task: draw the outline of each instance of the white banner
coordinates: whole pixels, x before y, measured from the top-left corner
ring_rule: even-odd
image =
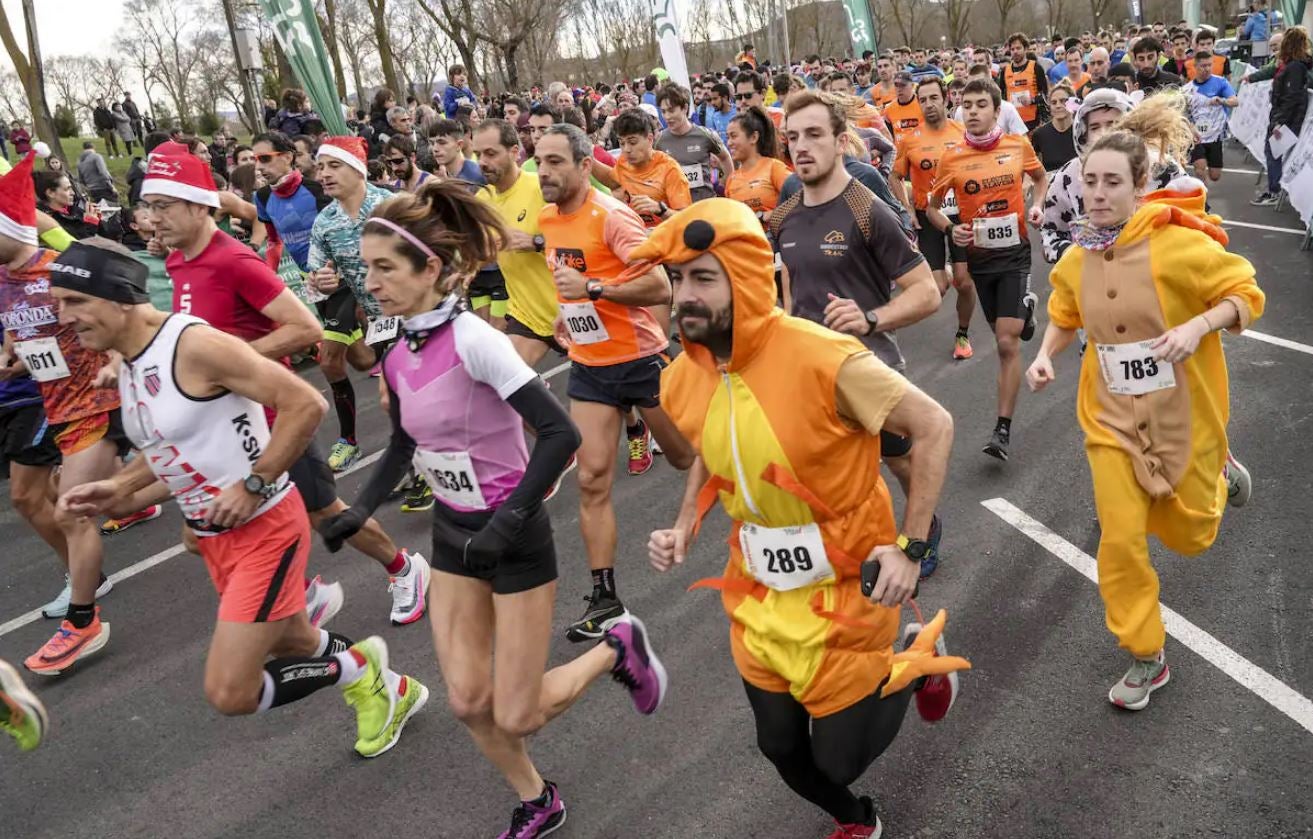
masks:
[[[1313,224],[1313,94],[1310,94],[1310,107],[1297,142],[1283,160],[1281,186],[1286,192],[1290,203],[1298,212],[1306,225]],[[1271,80],[1243,85],[1239,91],[1239,106],[1233,110],[1229,124],[1233,136],[1242,143],[1262,165],[1265,160],[1265,146],[1271,106],[1270,102]]]
[[[674,0],[651,0],[653,23],[656,29],[663,64],[671,79],[687,90],[691,88],[679,22]]]

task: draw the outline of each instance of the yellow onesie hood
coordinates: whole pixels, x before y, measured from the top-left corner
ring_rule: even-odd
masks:
[[[697,202],[668,219],[652,230],[648,239],[631,252],[629,259],[649,264],[685,263],[705,253],[711,253],[726,271],[731,282],[734,310],[733,348],[729,370],[741,368],[763,344],[770,329],[784,315],[776,306],[773,252],[758,218],[743,202],[722,198],[713,198]],[[716,363],[710,352],[695,343],[685,342],[685,350],[698,364],[714,370]]]
[[[1147,194],[1141,207],[1134,213],[1119,237],[1119,242],[1128,244],[1146,236],[1155,229],[1171,224],[1202,231],[1225,247],[1230,239],[1221,225],[1222,217],[1206,211],[1206,189],[1196,181],[1197,186],[1187,185],[1187,189],[1168,188],[1154,191]]]

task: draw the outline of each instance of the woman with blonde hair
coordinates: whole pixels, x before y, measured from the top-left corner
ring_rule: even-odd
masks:
[[[1034,392],[1055,381],[1054,357],[1064,350],[1083,327],[1094,350],[1084,354],[1078,382],[1077,417],[1083,430],[1101,533],[1097,558],[1099,587],[1107,626],[1132,658],[1131,668],[1108,691],[1109,702],[1128,711],[1145,709],[1153,691],[1167,684],[1170,674],[1164,655],[1165,631],[1159,604],[1159,581],[1150,559],[1148,536],[1155,535],[1169,549],[1191,556],[1204,552],[1215,540],[1225,505],[1242,506],[1252,489],[1249,474],[1228,452],[1229,391],[1227,369],[1218,330],[1242,331],[1262,314],[1265,300],[1249,261],[1226,250],[1227,238],[1218,218],[1204,212],[1205,190],[1196,181],[1192,191],[1166,190],[1150,193],[1151,148],[1140,136],[1120,129],[1098,139],[1083,158],[1084,203],[1088,214],[1072,228],[1074,242],[1050,273],[1049,323],[1039,352],[1025,378]]]
[[[402,317],[402,335],[381,361],[393,432],[385,454],[353,506],[320,528],[331,550],[359,529],[414,462],[434,492],[431,610],[434,643],[453,712],[469,730],[477,746],[520,796],[505,839],[531,839],[551,833],[566,820],[565,808],[556,785],[543,779],[527,753],[526,739],[571,706],[596,679],[609,674],[627,687],[640,714],[655,713],[665,693],[666,675],[638,618],[628,614],[604,634],[602,642],[565,664],[547,670],[557,570],[551,522],[543,501],[579,444],[580,433],[537,373],[522,361],[507,337],[469,310],[460,292],[461,279],[494,261],[508,234],[495,208],[475,196],[458,180],[430,179],[414,194],[401,194],[378,205],[362,228],[361,255],[368,268],[365,285],[389,317]],[[531,456],[525,445],[525,425],[537,437]]]

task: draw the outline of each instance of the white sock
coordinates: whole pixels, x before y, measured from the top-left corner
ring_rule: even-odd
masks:
[[[350,650],[335,654],[333,658],[340,664],[340,674],[337,685],[345,685],[355,681],[365,673],[366,666],[358,662]]]
[[[325,630],[319,629],[319,642],[313,657],[323,657],[329,648],[330,640],[329,633]]]
[[[268,711],[272,706],[274,698],[274,684],[272,676],[267,670],[262,673],[262,687],[257,708],[256,713],[262,713]]]

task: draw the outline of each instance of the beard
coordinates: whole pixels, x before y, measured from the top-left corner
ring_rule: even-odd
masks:
[[[699,303],[688,303],[679,305],[677,322],[685,340],[704,346],[718,358],[728,359],[732,353],[733,339],[733,302],[724,309],[717,312]],[[685,321],[689,317],[699,318],[697,322],[691,324]]]

